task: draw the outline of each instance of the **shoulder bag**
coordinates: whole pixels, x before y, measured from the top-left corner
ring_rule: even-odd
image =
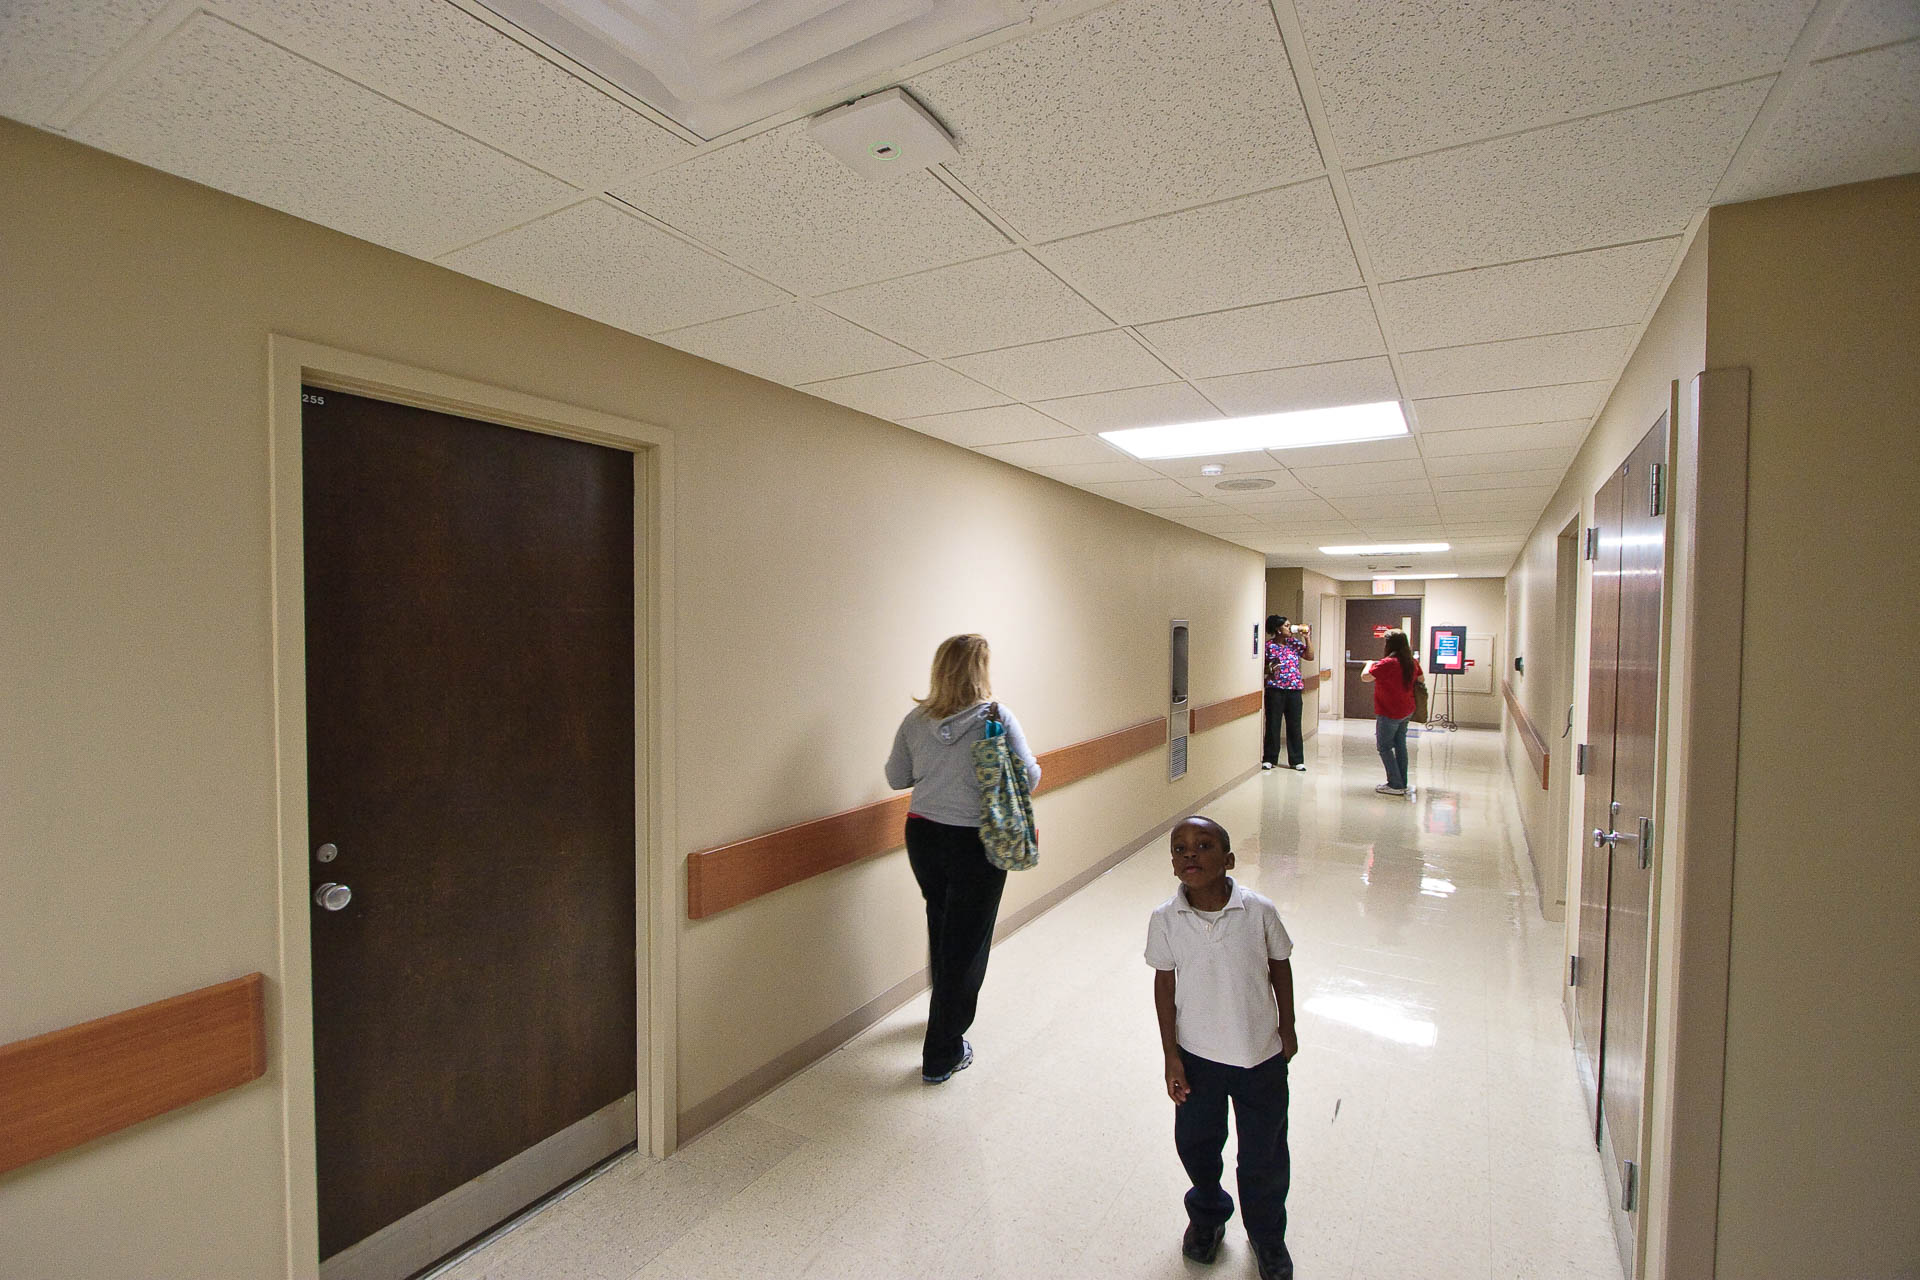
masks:
[[[981,817],[979,832],[988,862],[1006,871],[1029,869],[1038,864],[1037,836],[1025,766],[1012,749],[997,702],[989,705],[983,738],[972,746],[975,775],[981,795]]]

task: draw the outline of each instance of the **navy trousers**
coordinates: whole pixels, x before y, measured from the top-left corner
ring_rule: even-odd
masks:
[[[1190,1089],[1189,1098],[1175,1108],[1175,1144],[1192,1186],[1184,1198],[1190,1222],[1206,1230],[1225,1223],[1234,1213],[1234,1200],[1222,1187],[1224,1144],[1228,1133],[1227,1112],[1231,1100],[1238,1139],[1237,1179],[1242,1217],[1250,1240],[1258,1247],[1283,1247],[1286,1227],[1285,1203],[1290,1183],[1287,1112],[1289,1099],[1287,1063],[1280,1053],[1251,1068],[1233,1067],[1179,1050]]]
[[[977,828],[956,826],[910,815],[904,830],[910,863],[926,903],[932,999],[923,1049],[923,1071],[930,1076],[944,1073],[961,1060],[963,1035],[973,1022],[987,966],[994,928],[1007,873],[987,862]]]

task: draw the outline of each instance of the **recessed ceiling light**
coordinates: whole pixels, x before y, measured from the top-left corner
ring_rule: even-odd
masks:
[[[1217,464],[1209,464],[1201,467],[1201,475],[1207,477],[1218,476],[1224,473],[1224,466]]]
[[[1445,542],[1427,543],[1379,544],[1344,546],[1325,546],[1318,548],[1323,554],[1340,556],[1357,555],[1381,555],[1444,552],[1450,550],[1450,544]]]
[[[1373,403],[1103,432],[1099,436],[1137,458],[1160,459],[1293,448],[1388,438],[1409,434],[1399,401]]]

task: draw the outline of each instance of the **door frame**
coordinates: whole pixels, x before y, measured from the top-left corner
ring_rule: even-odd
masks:
[[[638,986],[636,1065],[639,1144],[656,1158],[670,1154],[676,1144],[676,1029],[678,881],[670,872],[676,842],[673,759],[667,745],[674,720],[674,440],[668,429],[534,395],[278,334],[268,335],[268,406],[277,804],[280,978],[268,988],[269,1055],[282,1089],[285,1163],[287,1275],[304,1280],[318,1277],[318,1224],[313,1072],[312,981],[308,892],[304,540],[301,389],[306,384],[620,449],[634,456],[635,751],[635,884]]]

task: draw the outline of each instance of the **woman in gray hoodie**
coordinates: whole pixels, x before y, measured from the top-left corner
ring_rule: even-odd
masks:
[[[978,834],[982,798],[975,778],[971,747],[982,739],[990,705],[989,648],[983,636],[968,634],[950,637],[939,645],[932,664],[929,695],[900,724],[885,771],[889,786],[913,789],[904,832],[909,860],[926,903],[932,995],[923,1051],[922,1081],[941,1084],[971,1064],[974,1050],[964,1036],[975,1016],[1006,873],[988,862]],[[1041,771],[1013,714],[1002,704],[998,712],[1013,751],[1024,764],[1030,785],[1037,784]]]

